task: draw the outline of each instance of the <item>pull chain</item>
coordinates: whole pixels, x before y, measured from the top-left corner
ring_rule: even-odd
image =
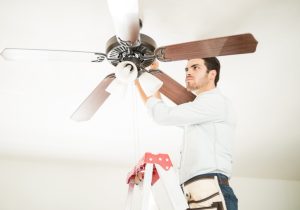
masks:
[[[131,89],[131,94],[133,102],[132,105],[132,132],[134,143],[134,164],[135,164],[139,161],[140,155],[140,144],[138,122],[138,113],[137,96],[137,92],[133,83],[130,85]]]

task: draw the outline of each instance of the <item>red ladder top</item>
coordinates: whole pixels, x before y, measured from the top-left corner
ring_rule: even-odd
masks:
[[[173,166],[168,154],[158,154],[156,155],[148,152],[144,154],[144,155],[140,160],[138,163],[131,172],[130,171],[127,177],[127,184],[129,184],[132,180],[133,182],[135,177],[138,173],[142,173],[143,178],[146,164],[150,164],[148,163],[154,164],[152,175],[152,179],[151,184],[153,185],[159,178],[158,172],[157,171],[155,165],[158,164],[165,170],[168,170]]]

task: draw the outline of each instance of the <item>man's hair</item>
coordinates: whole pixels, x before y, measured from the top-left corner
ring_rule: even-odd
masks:
[[[216,70],[216,75],[214,83],[216,87],[219,80],[220,70],[220,64],[219,60],[215,57],[210,57],[208,58],[203,58],[205,66],[207,67],[207,72],[210,72],[212,70]]]

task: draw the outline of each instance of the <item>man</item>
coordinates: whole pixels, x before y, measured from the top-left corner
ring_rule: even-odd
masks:
[[[237,210],[237,199],[231,187],[229,186],[228,179],[231,175],[232,167],[232,153],[235,124],[235,118],[233,112],[232,106],[228,99],[224,97],[216,86],[218,82],[220,73],[220,63],[216,57],[210,58],[188,60],[186,68],[186,77],[185,81],[187,90],[191,91],[197,96],[194,101],[173,107],[167,106],[161,99],[159,93],[149,97],[145,95],[138,81],[136,81],[136,86],[152,117],[158,124],[181,126],[184,128],[184,139],[181,151],[181,158],[179,170],[179,175],[181,186],[191,209],[209,209],[214,207],[217,209]],[[226,206],[224,205],[225,200]]]

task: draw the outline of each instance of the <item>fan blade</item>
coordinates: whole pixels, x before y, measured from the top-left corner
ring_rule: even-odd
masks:
[[[90,119],[109,96],[111,94],[107,92],[106,89],[111,82],[115,79],[115,75],[114,73],[106,76],[100,83],[86,99],[82,103],[74,113],[72,114],[71,119],[77,121],[85,121]]]
[[[192,93],[188,91],[187,90],[187,89],[180,84],[169,76],[163,72],[159,70],[150,70],[149,73],[150,73],[162,81],[163,81],[163,86],[160,88],[160,92],[163,94],[176,104],[178,105],[181,104],[192,101],[197,97]]]
[[[140,28],[139,23],[139,7],[138,0],[107,0],[110,11],[113,21],[116,33],[119,43],[123,44],[123,45],[131,47],[132,46],[136,46],[140,44],[139,35]]]
[[[256,48],[258,42],[256,40],[253,35],[248,33],[249,34],[243,34],[231,36],[210,39],[190,42],[172,45],[160,47],[161,48],[156,49],[155,53],[157,57],[160,61],[168,61],[185,60],[199,58],[203,58],[219,56],[238,54],[251,53],[255,52]]]
[[[9,60],[22,60],[53,61],[74,61],[95,62],[99,62],[103,61],[106,57],[106,55],[102,53],[93,52],[79,51],[56,50],[40,49],[35,49],[13,48],[5,48],[1,53],[1,55],[4,59]]]

